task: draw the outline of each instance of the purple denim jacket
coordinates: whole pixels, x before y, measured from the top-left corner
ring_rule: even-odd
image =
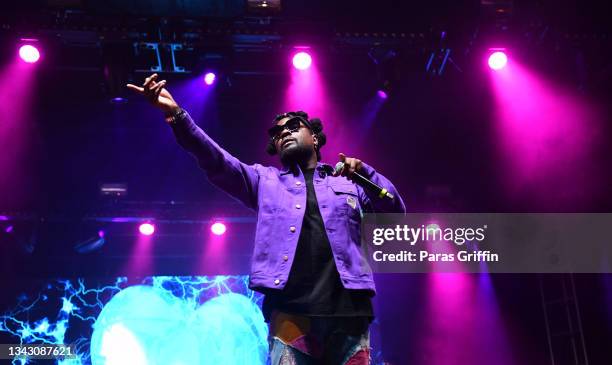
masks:
[[[259,290],[265,288],[282,289],[286,284],[295,254],[306,204],[306,189],[304,177],[299,168],[281,170],[256,164],[250,165],[243,163],[219,146],[185,113],[183,117],[177,119],[172,128],[179,144],[196,158],[200,167],[205,171],[210,181],[257,213],[257,222],[249,285],[250,289]],[[393,194],[396,198],[391,202],[379,198],[343,177],[334,177],[324,172],[329,165],[318,163],[313,181],[318,203],[338,271],[344,286],[349,289],[364,289],[375,293],[375,286],[371,269],[361,247],[360,232],[361,214],[366,212],[405,213],[405,206],[397,191],[389,180],[364,163],[362,172],[364,176]]]

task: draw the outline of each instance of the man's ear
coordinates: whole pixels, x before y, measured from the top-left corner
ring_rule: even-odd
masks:
[[[318,139],[316,135],[317,134],[313,134],[313,142],[316,147],[318,147]]]

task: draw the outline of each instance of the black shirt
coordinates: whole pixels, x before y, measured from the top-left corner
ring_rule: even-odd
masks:
[[[305,213],[295,255],[287,283],[282,290],[268,290],[265,294],[263,305],[263,313],[267,322],[274,310],[297,315],[312,316],[348,316],[373,318],[373,311],[369,293],[365,290],[348,290],[342,285],[320,212],[313,184],[314,169],[304,171],[304,175],[307,189],[307,201]]]

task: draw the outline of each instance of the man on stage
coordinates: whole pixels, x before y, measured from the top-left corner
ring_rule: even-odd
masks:
[[[128,84],[129,88],[143,95],[162,110],[180,145],[195,157],[211,182],[257,212],[257,223],[249,287],[264,294],[263,313],[270,326],[270,356],[272,365],[305,364],[361,365],[369,363],[369,324],[374,316],[371,301],[375,291],[373,276],[361,246],[360,227],[362,214],[368,212],[403,213],[406,207],[392,183],[361,160],[340,154],[340,159],[344,164],[340,173],[321,161],[321,149],[326,143],[322,122],[302,112],[290,112],[277,116],[269,132],[268,154],[279,154],[283,168],[244,164],[222,148],[197,126],[185,110],[181,109],[166,88],[166,80],[158,82],[156,73],[146,79],[142,86]],[[352,182],[355,171],[391,193],[394,199],[384,199]]]

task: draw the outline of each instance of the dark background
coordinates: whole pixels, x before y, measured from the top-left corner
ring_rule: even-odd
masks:
[[[209,183],[191,158],[179,148],[159,112],[137,97],[125,95],[129,101],[117,105],[108,102],[115,91],[104,73],[112,44],[120,48],[136,40],[156,40],[158,33],[170,37],[192,28],[203,30],[196,42],[200,51],[222,54],[219,83],[204,106],[190,95],[174,95],[185,106],[193,106],[197,122],[228,151],[247,163],[277,164],[276,158],[265,155],[265,130],[274,115],[282,111],[282,100],[290,78],[287,59],[295,39],[316,43],[316,61],[336,110],[342,111],[344,132],[338,145],[372,165],[395,183],[410,211],[487,212],[609,212],[612,206],[610,129],[611,25],[605,3],[570,1],[493,1],[495,7],[512,11],[493,14],[488,2],[464,1],[403,2],[285,1],[281,12],[268,15],[248,13],[243,2],[154,2],[144,7],[143,2],[57,1],[8,4],[0,16],[1,65],[11,64],[18,38],[35,36],[47,45],[45,58],[36,71],[27,142],[19,151],[19,172],[1,171],[0,211],[11,218],[16,231],[12,237],[2,234],[2,308],[11,307],[18,292],[46,277],[105,277],[121,275],[130,258],[134,232],[133,225],[102,222],[100,216],[154,217],[160,221],[153,251],[154,263],[146,274],[190,275],[247,272],[255,216]],[[557,176],[549,176],[537,188],[511,193],[502,188],[508,177],[498,154],[494,132],[495,99],[481,62],[490,38],[499,37],[514,47],[514,54],[545,79],[586,99],[601,117],[598,131],[604,143],[593,146],[588,165],[595,183],[585,189],[571,187]],[[425,275],[379,275],[376,301],[382,330],[383,353],[390,363],[405,364],[407,350],[412,364],[429,363],[413,344],[425,319],[418,316],[427,279]],[[537,275],[491,275],[500,310],[516,345],[513,364],[549,364]],[[609,364],[612,323],[609,275],[581,275],[575,277],[590,364]],[[225,268],[202,265],[207,230],[199,225],[221,213],[238,221],[225,238],[233,245]],[[394,49],[398,56],[391,75],[392,91],[369,128],[363,122],[364,108],[381,85],[380,72],[367,54],[374,46]],[[458,68],[448,64],[442,76],[425,72],[427,57],[442,46],[451,48]],[[105,229],[109,238],[102,250],[85,255],[75,254],[73,244],[99,229]],[[122,182],[129,186],[129,196],[117,200],[99,196],[99,183]],[[196,61],[193,75],[164,75],[178,90],[204,67]],[[122,80],[141,83],[147,73],[128,68]],[[0,123],[10,123],[11,114],[0,115]],[[323,161],[334,162],[336,158],[323,152]],[[325,125],[337,122],[320,115]],[[15,102],[3,96],[2,104]],[[406,37],[392,38],[394,31]]]

